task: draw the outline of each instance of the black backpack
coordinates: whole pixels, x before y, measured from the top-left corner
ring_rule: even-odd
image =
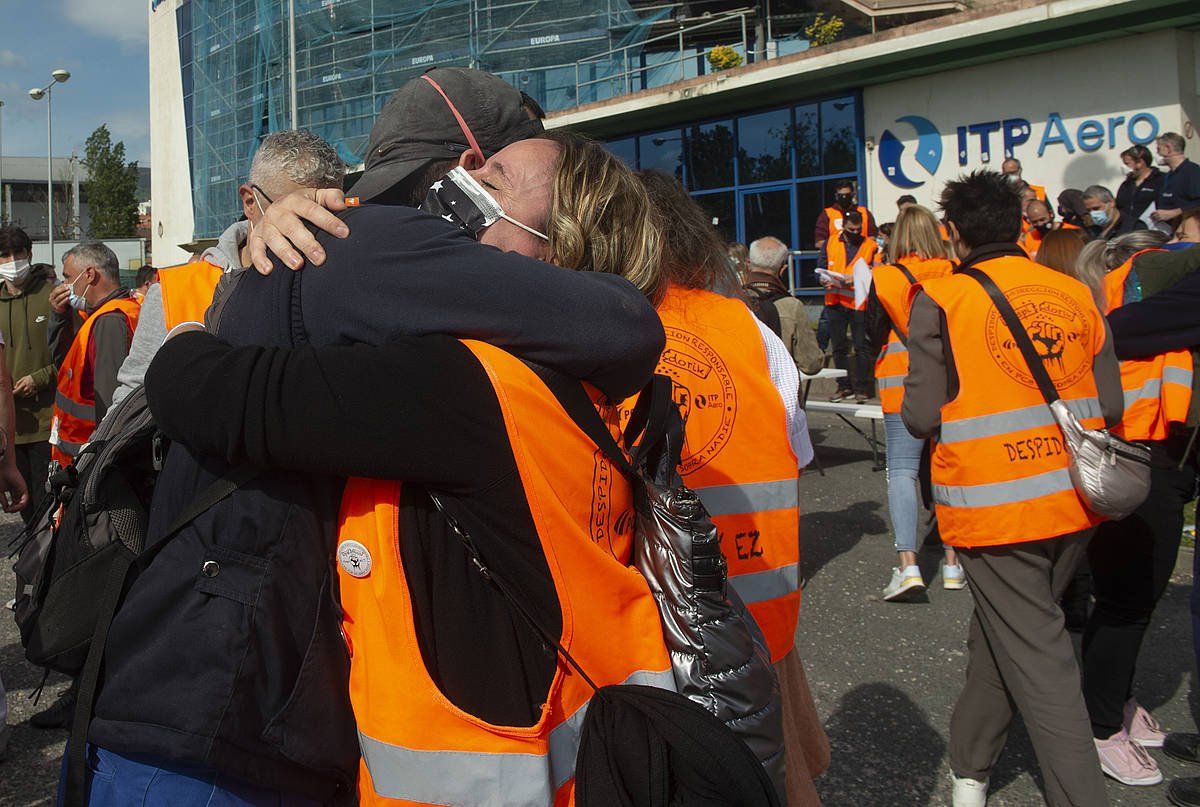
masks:
[[[742,287],[747,299],[747,303],[756,317],[766,325],[778,336],[782,337],[782,326],[780,316],[774,302],[790,297],[788,293],[779,291],[765,284],[751,283]]]
[[[14,570],[19,584],[14,609],[26,657],[33,664],[78,678],[77,703],[69,750],[67,803],[82,803],[86,737],[108,629],[117,610],[130,572],[188,523],[259,473],[257,468],[237,467],[202,491],[154,544],[147,543],[150,503],[169,443],[156,426],[141,386],[108,413],[70,468],[54,468],[33,528],[23,533]]]

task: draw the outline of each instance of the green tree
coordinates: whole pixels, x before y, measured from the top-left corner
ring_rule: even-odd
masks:
[[[822,14],[818,14],[812,23],[804,31],[812,47],[818,47],[830,44],[836,40],[844,27],[844,21],[834,14],[827,18]]]
[[[102,124],[88,138],[85,145],[85,156],[83,162],[88,171],[88,180],[82,184],[89,208],[90,218],[89,236],[96,239],[134,237],[138,223],[137,206],[138,166],[136,161],[125,163],[125,144],[119,140],[114,146],[107,126]]]

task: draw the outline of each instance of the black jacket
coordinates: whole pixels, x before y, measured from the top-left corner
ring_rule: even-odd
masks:
[[[110,630],[103,678],[89,740],[116,752],[213,768],[257,785],[328,802],[353,793],[359,746],[348,698],[348,658],[342,641],[332,558],[342,478],[270,471],[211,509],[173,538],[135,579]],[[329,258],[325,266],[294,273],[279,265],[269,277],[246,273],[224,308],[219,333],[229,344],[283,347],[382,340],[391,333],[414,335],[440,332],[484,338],[511,351],[593,380],[613,398],[633,393],[654,367],[665,340],[657,315],[632,285],[616,277],[566,271],[480,245],[452,226],[411,209],[363,207],[343,215],[354,234],[347,240],[320,238]],[[222,460],[197,455],[182,443],[173,444],[154,494],[148,540],[154,540],[195,495],[229,468]],[[215,578],[200,572],[208,559],[221,565]],[[235,398],[222,405],[245,406]]]

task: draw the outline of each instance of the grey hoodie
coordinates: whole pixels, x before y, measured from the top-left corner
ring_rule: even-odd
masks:
[[[138,326],[134,334],[129,352],[117,375],[118,385],[113,396],[113,405],[120,403],[128,394],[142,384],[148,367],[166,338],[167,330],[160,285],[153,284],[143,299]],[[233,276],[241,272],[240,251],[248,236],[250,225],[248,221],[238,221],[225,230],[220,236],[216,245],[204,251],[201,258],[225,271],[219,286],[224,287]]]

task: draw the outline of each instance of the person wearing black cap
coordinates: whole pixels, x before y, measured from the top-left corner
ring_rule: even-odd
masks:
[[[88,735],[100,773],[92,780],[91,803],[208,803],[214,793],[253,803],[305,804],[351,800],[358,768],[357,732],[349,701],[347,648],[340,637],[340,610],[332,556],[343,478],[306,473],[266,471],[199,516],[172,538],[132,582],[108,632],[104,673]],[[568,271],[481,244],[457,226],[412,208],[369,204],[346,211],[338,225],[355,229],[351,238],[322,238],[329,264],[322,270],[246,272],[219,307],[209,310],[210,328],[232,345],[270,347],[382,344],[397,336],[436,334],[482,339],[519,356],[590,381],[606,395],[619,400],[636,391],[654,367],[665,340],[657,314],[636,287],[614,275]],[[402,87],[371,135],[372,155],[355,191],[375,199],[439,160],[480,167],[489,154],[539,131],[520,93],[491,75],[456,68],[434,70]],[[154,492],[147,540],[161,537],[197,496],[237,469],[180,441],[172,445]],[[189,785],[177,792],[154,790],[170,782]],[[360,430],[381,429],[387,424],[363,419]],[[318,418],[309,425],[314,432],[329,426]],[[294,205],[295,195],[267,207]]]

